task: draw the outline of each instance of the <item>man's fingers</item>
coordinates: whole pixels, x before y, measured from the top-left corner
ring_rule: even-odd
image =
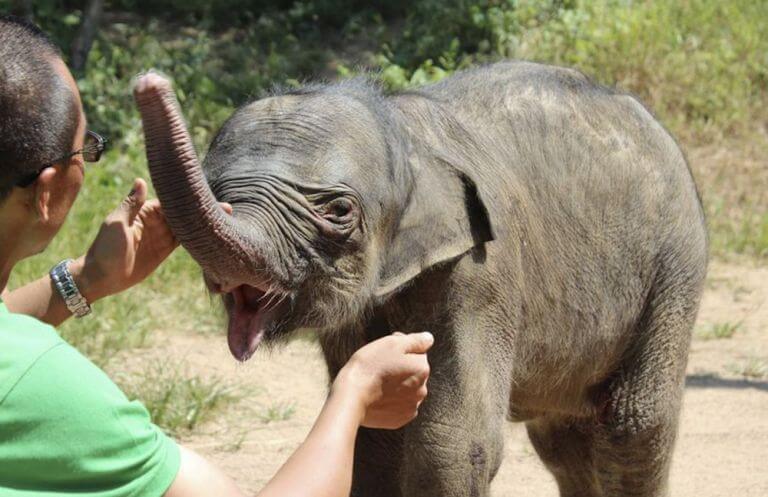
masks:
[[[233,211],[233,209],[232,205],[226,202],[219,202],[219,204],[222,208],[227,214],[232,215]]]
[[[426,384],[430,375],[430,366],[425,354],[409,354],[402,358],[398,376],[398,391],[415,391]]]
[[[166,222],[160,201],[155,198],[146,201],[141,209],[134,223],[141,223],[143,230],[148,230],[148,232],[158,244],[176,247],[180,245],[174,236]]]
[[[147,200],[144,205],[144,209],[150,211],[161,213],[162,211],[160,203],[158,199],[154,198],[153,199]]]
[[[432,334],[428,332],[422,332],[420,333],[413,333],[400,338],[403,342],[404,352],[408,353],[419,354],[426,353],[432,346],[434,342],[434,338]]]
[[[400,383],[400,388],[407,390],[418,390],[422,388],[426,388],[426,383],[429,376],[429,369],[428,365],[417,365],[418,372],[409,376]]]
[[[115,212],[117,217],[128,225],[132,225],[134,220],[140,211],[146,200],[147,194],[147,184],[143,179],[137,178],[130,193],[125,197]]]

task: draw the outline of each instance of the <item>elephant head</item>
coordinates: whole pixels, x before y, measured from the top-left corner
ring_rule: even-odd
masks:
[[[453,259],[492,237],[487,214],[470,171],[460,167],[438,143],[439,137],[419,138],[392,100],[369,85],[353,82],[326,87],[314,87],[256,101],[235,111],[215,137],[201,168],[169,80],[150,72],[138,80],[133,91],[142,116],[151,177],[173,233],[202,268],[209,288],[221,294],[229,317],[228,344],[236,359],[247,360],[262,340],[274,340],[300,328],[332,329],[361,319],[367,310],[434,265]],[[218,202],[230,203],[233,211],[230,216]]]

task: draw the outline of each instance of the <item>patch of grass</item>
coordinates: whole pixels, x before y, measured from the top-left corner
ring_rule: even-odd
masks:
[[[188,374],[180,364],[169,366],[156,366],[145,371],[122,385],[129,398],[139,398],[147,408],[154,423],[175,437],[192,430],[200,423],[210,418],[214,414],[240,398],[234,387],[217,378],[209,378]]]
[[[761,192],[745,192],[744,196],[737,200],[737,204],[725,204],[721,199],[707,205],[709,213],[710,240],[713,253],[721,255],[730,253],[750,255],[759,258],[768,258],[768,206],[757,205],[750,201],[752,196]],[[740,210],[738,204],[743,205]]]
[[[732,323],[730,322],[724,322],[720,323],[714,323],[697,331],[697,337],[704,340],[719,339],[726,339],[730,338],[741,328],[742,324],[741,322]]]
[[[91,316],[81,320],[72,320],[61,327],[59,331],[63,338],[92,360],[96,364],[100,367],[107,367],[116,354],[122,350],[141,347],[147,344],[148,339],[152,324],[148,315],[143,308],[146,304],[141,298],[136,296],[141,290],[132,290],[121,295],[114,297],[106,311],[97,303]]]
[[[759,379],[768,378],[768,360],[756,357],[749,357],[745,362],[731,364],[727,366],[727,370],[732,373],[748,379]]]
[[[740,302],[744,300],[744,298],[748,296],[753,293],[754,289],[749,287],[743,286],[738,286],[733,289],[733,298],[735,302]]]
[[[746,214],[730,233],[726,234],[723,242],[725,251],[731,251],[737,253],[749,253],[759,257],[764,257],[768,256],[768,212]]]
[[[261,421],[266,424],[273,422],[289,420],[295,413],[296,409],[295,403],[276,403],[265,408],[257,415]]]
[[[248,435],[250,432],[250,427],[246,427],[245,429],[241,429],[231,441],[226,442],[219,446],[220,449],[227,452],[236,452],[240,450],[247,439]]]

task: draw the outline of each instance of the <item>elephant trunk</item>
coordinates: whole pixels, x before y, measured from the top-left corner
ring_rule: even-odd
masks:
[[[146,143],[146,152],[151,178],[171,230],[182,245],[206,272],[221,283],[243,283],[253,278],[254,268],[259,267],[256,246],[256,242],[247,230],[240,228],[236,219],[226,213],[216,200],[207,183],[181,112],[171,84],[167,79],[155,73],[148,73],[139,78],[134,87],[134,94],[142,119]]]

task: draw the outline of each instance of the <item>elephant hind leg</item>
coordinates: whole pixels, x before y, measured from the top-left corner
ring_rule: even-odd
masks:
[[[606,497],[661,497],[667,494],[667,480],[676,434],[680,402],[680,396],[668,399],[664,406],[654,403],[630,414],[619,421],[613,421],[609,424],[596,427],[594,433],[594,460],[602,495]],[[643,404],[643,395],[623,400],[630,404]]]
[[[704,271],[700,268],[678,270],[665,273],[674,275],[669,281],[659,280],[649,296],[646,308],[638,324],[635,343],[626,353],[621,365],[607,391],[609,402],[604,422],[596,426],[594,433],[595,461],[601,486],[606,497],[660,497],[667,494],[667,480],[676,433],[683,392],[688,351],[704,278]]]
[[[594,458],[594,437],[592,431],[594,427],[589,421],[585,423],[564,418],[541,417],[526,423],[529,438],[542,461],[555,478],[560,492],[560,497],[601,497],[601,493]]]
[[[594,420],[574,421],[541,417],[527,423],[528,432],[534,447],[557,480],[562,497],[580,496],[613,497],[661,497],[667,494],[668,476],[682,398],[689,345],[704,279],[703,265],[690,269],[678,269],[659,273],[673,276],[666,280],[660,277],[649,295],[646,307],[636,327],[635,340],[622,359],[619,368],[604,387]]]

